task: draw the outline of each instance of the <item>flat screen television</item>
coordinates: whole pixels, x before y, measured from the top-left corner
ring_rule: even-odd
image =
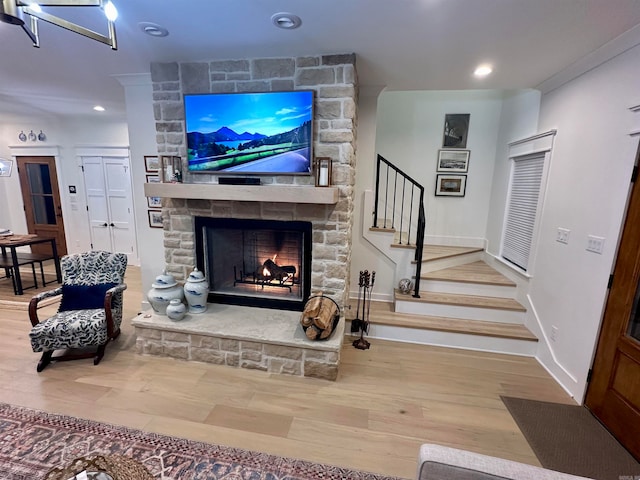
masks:
[[[185,122],[187,145],[188,169],[191,173],[209,173],[243,175],[288,174],[309,175],[311,171],[313,132],[314,91],[299,90],[280,92],[196,94],[184,95]]]

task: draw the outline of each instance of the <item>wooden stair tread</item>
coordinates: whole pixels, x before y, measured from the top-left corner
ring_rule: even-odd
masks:
[[[493,268],[482,261],[478,261],[472,263],[464,264],[430,272],[421,275],[421,279],[479,284],[515,287],[516,283],[503,275]]]
[[[483,251],[484,249],[480,247],[464,247],[448,246],[424,245],[422,262],[433,260],[452,257],[465,254],[479,252]]]
[[[376,227],[370,227],[369,230],[371,231],[380,232],[393,233],[396,231],[395,228]]]
[[[470,307],[493,309],[516,311],[525,312],[527,309],[515,300],[510,298],[490,297],[445,293],[440,293],[424,291],[420,291],[420,298],[416,298],[410,295],[406,295],[399,293],[396,289],[396,301],[400,300],[412,302],[441,304]]]
[[[426,316],[393,312],[393,304],[381,302],[372,302],[369,319],[372,324],[395,326],[455,333],[513,339],[537,342],[537,337],[528,330],[524,325],[495,322],[480,321],[434,316]]]

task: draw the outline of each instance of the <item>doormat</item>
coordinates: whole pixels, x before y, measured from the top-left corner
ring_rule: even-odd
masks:
[[[640,477],[640,464],[630,454],[601,424],[586,407],[530,400],[505,396],[500,397],[544,468],[600,480],[634,480]]]

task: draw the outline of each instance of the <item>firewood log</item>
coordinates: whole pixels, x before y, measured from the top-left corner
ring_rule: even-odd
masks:
[[[315,340],[320,332],[321,331],[314,326],[315,325],[310,325],[305,331],[306,336],[311,340]]]
[[[317,316],[320,310],[322,303],[322,296],[317,296],[319,297],[314,297],[308,300],[305,306],[303,314],[304,316],[313,318]]]
[[[304,312],[303,311],[300,322],[302,326],[307,327],[311,326],[313,323],[314,318],[306,316]]]
[[[333,331],[333,323],[329,328],[322,330],[322,331],[319,338],[322,339],[328,338],[331,334]]]
[[[317,315],[313,320],[314,325],[318,327],[320,330],[324,330],[332,326],[334,317],[337,312],[337,307],[335,303],[329,299],[325,299],[322,303],[319,311]]]

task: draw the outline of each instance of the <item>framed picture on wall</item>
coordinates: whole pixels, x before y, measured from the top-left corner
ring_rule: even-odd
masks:
[[[438,174],[436,178],[436,185],[435,196],[447,196],[464,197],[465,195],[467,175],[456,175]]]
[[[147,199],[148,207],[153,208],[161,208],[162,206],[161,197],[147,197]]]
[[[160,162],[158,156],[144,156],[145,167],[145,171],[151,173],[160,171],[159,170]]]
[[[0,158],[0,177],[8,177],[11,175],[12,167],[12,160],[11,160]]]
[[[163,228],[162,210],[148,210],[149,227],[154,228]]]
[[[449,150],[442,149],[438,151],[437,172],[453,172],[466,173],[468,170],[470,154],[470,150],[459,150],[455,149]]]
[[[445,114],[444,130],[442,148],[466,148],[470,118],[470,114]]]
[[[160,179],[159,175],[149,174],[147,174],[146,177],[146,182],[149,183],[160,183]]]

